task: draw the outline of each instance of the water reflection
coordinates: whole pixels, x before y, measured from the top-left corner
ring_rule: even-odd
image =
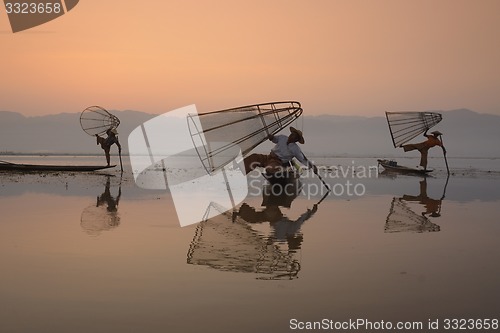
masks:
[[[262,207],[255,208],[248,203],[243,203],[238,210],[231,212],[226,211],[221,207],[212,204],[211,209],[216,209],[223,213],[215,217],[202,222],[198,225],[187,255],[187,264],[204,265],[223,271],[258,273],[258,280],[296,279],[301,268],[298,252],[303,241],[303,235],[300,229],[303,224],[315,214],[321,201],[314,205],[312,209],[308,209],[296,219],[291,219],[282,212],[282,208],[289,208],[300,191],[300,185],[296,187],[294,191],[285,193],[278,191],[273,191],[270,185],[265,185],[263,193]],[[258,232],[253,228],[253,224],[262,224],[268,222],[271,230],[269,235]]]
[[[99,236],[102,231],[108,231],[117,227],[120,223],[120,217],[118,213],[118,207],[122,192],[121,191],[121,181],[118,187],[118,191],[116,197],[111,194],[111,175],[106,175],[106,180],[104,192],[101,195],[97,196],[97,200],[95,205],[93,204],[84,209],[81,215],[81,228],[88,234],[92,236]]]
[[[384,232],[388,233],[401,232],[436,232],[440,231],[440,226],[432,222],[430,218],[437,218],[441,216],[442,203],[444,199],[449,178],[448,177],[443,189],[443,195],[438,199],[429,197],[427,193],[427,179],[425,176],[419,183],[419,195],[414,195],[406,194],[401,197],[394,197],[391,203],[391,208],[386,220]],[[420,208],[416,213],[416,208],[412,208],[411,203],[417,203]]]

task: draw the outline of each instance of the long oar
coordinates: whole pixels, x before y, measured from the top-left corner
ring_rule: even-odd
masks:
[[[447,170],[448,175],[450,175],[449,166],[448,167],[447,157],[446,148],[445,150],[442,138],[442,134],[440,138],[441,143],[441,147],[442,147],[444,158]]]
[[[308,163],[309,164],[313,167],[313,171],[317,176],[323,184],[328,191],[329,192],[331,192],[331,190],[330,188],[319,174],[317,167],[315,167],[315,166],[303,153],[303,156]]]

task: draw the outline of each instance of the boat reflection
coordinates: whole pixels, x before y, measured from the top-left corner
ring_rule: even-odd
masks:
[[[392,201],[390,211],[385,224],[384,232],[388,233],[403,232],[439,232],[441,227],[430,220],[441,216],[442,203],[445,197],[446,187],[448,183],[447,179],[441,198],[435,199],[428,196],[427,191],[427,178],[423,178],[419,183],[420,194],[416,195],[412,195],[406,194],[401,197],[394,197]],[[413,203],[417,203],[422,211],[416,213]]]
[[[303,236],[300,229],[304,222],[311,218],[317,210],[319,203],[314,205],[312,209],[308,209],[296,219],[290,219],[281,211],[283,207],[289,208],[300,191],[300,187],[291,195],[282,195],[264,188],[263,195],[262,207],[256,208],[247,203],[243,203],[237,211],[230,212],[213,204],[211,208],[218,210],[221,214],[202,222],[198,225],[187,255],[187,263],[195,265],[205,265],[218,270],[236,272],[257,273],[256,279],[269,280],[286,279],[291,280],[297,278],[301,267],[297,252],[301,247]],[[253,225],[262,223],[270,223],[270,235],[254,230]]]
[[[89,236],[99,236],[102,231],[108,231],[117,227],[120,223],[120,217],[118,213],[118,207],[122,192],[121,191],[121,181],[118,187],[118,191],[115,198],[111,193],[111,175],[106,175],[106,180],[104,192],[98,196],[95,204],[91,205],[84,209],[81,215],[81,227]]]

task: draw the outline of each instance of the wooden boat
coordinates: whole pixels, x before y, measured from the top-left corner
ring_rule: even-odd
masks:
[[[284,186],[288,184],[297,182],[300,178],[300,174],[297,170],[290,167],[285,167],[281,170],[273,174],[262,173],[263,177],[272,185],[278,184],[279,185]]]
[[[387,171],[400,173],[425,175],[433,171],[434,170],[427,169],[427,170],[412,168],[404,166],[398,165],[396,161],[393,161],[385,159],[377,159],[378,163]]]
[[[291,203],[299,194],[302,188],[302,184],[299,172],[295,169],[290,167],[286,167],[274,174],[263,173],[263,177],[268,181],[263,185],[262,193],[263,199],[262,206],[277,206],[290,207]]]
[[[5,162],[0,162],[0,171],[17,171],[34,172],[57,171],[64,172],[62,171],[71,172],[89,172],[94,171],[111,168],[115,167],[116,165],[107,166],[87,165],[41,165],[25,164],[21,164]]]

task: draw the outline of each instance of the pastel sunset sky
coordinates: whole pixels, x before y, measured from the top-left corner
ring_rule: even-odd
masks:
[[[67,112],[77,113],[91,105],[100,105],[111,110],[135,110],[160,114],[189,104],[196,104],[200,112],[268,101],[295,100],[302,102],[305,114],[324,114],[380,116],[385,111],[416,111],[467,108],[483,113],[500,114],[500,1],[493,0],[345,1],[328,0],[220,1],[174,1],[82,0],[72,11],[50,22],[22,32],[12,33],[3,5],[0,10],[0,45],[2,55],[0,65],[0,110],[18,112],[30,116]]]

